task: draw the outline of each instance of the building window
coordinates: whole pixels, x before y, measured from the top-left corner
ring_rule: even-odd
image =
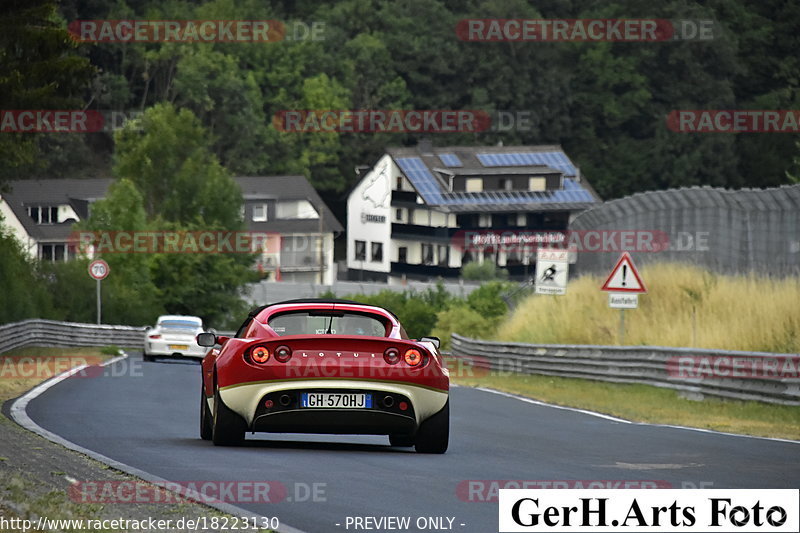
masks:
[[[35,223],[40,224],[54,224],[58,223],[58,207],[50,207],[32,206],[27,208],[28,214]]]
[[[395,217],[396,221],[401,222],[403,221],[403,209],[401,208],[397,208],[396,211]]]
[[[253,211],[252,220],[255,222],[263,222],[268,220],[267,204],[257,204],[253,206]]]
[[[510,179],[501,179],[499,184],[499,188],[502,190],[509,191],[513,190],[513,181]]]
[[[483,182],[482,178],[466,178],[466,192],[483,192]]]
[[[427,244],[423,243],[421,246],[422,255],[422,264],[427,265],[434,265],[434,248],[432,244]]]
[[[371,261],[376,262],[382,262],[383,258],[383,251],[382,243],[378,242],[371,242]]]
[[[546,191],[546,178],[542,177],[529,177],[529,191]]]
[[[438,261],[438,265],[443,267],[447,267],[449,263],[449,247],[445,245],[438,245],[437,252]]]
[[[401,263],[407,263],[407,247],[399,247],[398,250],[398,262]]]
[[[66,258],[66,245],[62,244],[42,244],[40,250],[40,259],[48,261],[64,261]]]
[[[366,257],[366,241],[356,240],[354,248],[355,254],[355,260],[365,261]]]
[[[401,191],[403,190],[403,177],[401,176],[397,176],[396,179],[396,190]]]

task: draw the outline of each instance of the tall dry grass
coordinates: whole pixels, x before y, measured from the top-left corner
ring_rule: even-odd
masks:
[[[670,263],[651,265],[640,270],[649,292],[639,297],[639,308],[625,311],[625,345],[652,345],[793,353],[800,352],[800,278],[773,279],[754,276],[730,276],[715,274],[694,266]],[[499,340],[534,343],[581,344],[617,344],[620,310],[608,308],[607,294],[599,290],[603,280],[596,276],[584,276],[570,283],[565,296],[534,295],[523,301],[500,327],[496,336]]]

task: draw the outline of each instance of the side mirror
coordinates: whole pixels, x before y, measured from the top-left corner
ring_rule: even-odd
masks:
[[[217,338],[215,334],[208,332],[197,334],[196,338],[197,344],[204,347],[213,347],[217,342]]]
[[[145,332],[150,331],[152,328],[153,330],[152,326],[147,325],[146,327],[145,325]]]
[[[440,345],[440,340],[438,337],[430,336],[428,337],[422,337],[419,342],[428,342],[434,345],[437,350],[439,349]]]

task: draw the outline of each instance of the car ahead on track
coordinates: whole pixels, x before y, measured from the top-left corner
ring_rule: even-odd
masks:
[[[196,336],[204,331],[202,319],[196,316],[176,315],[163,315],[158,317],[155,327],[146,329],[143,355],[144,361],[152,361],[156,357],[186,357],[199,359],[204,357],[209,350],[197,344]]]
[[[321,299],[299,299],[264,306],[251,311],[234,337],[217,336],[211,333],[197,335],[200,346],[214,347],[202,361],[202,388],[200,412],[200,435],[216,445],[237,445],[243,442],[246,432],[388,435],[392,446],[414,447],[421,453],[445,453],[449,438],[449,375],[438,352],[439,340],[434,337],[410,340],[395,315],[384,309],[347,300]]]

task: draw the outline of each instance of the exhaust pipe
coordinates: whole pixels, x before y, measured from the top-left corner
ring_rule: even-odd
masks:
[[[289,405],[291,402],[291,398],[288,394],[284,394],[280,396],[279,401],[281,405],[285,407]]]
[[[389,408],[391,408],[394,404],[394,398],[388,395],[384,397],[383,402],[384,407]]]

